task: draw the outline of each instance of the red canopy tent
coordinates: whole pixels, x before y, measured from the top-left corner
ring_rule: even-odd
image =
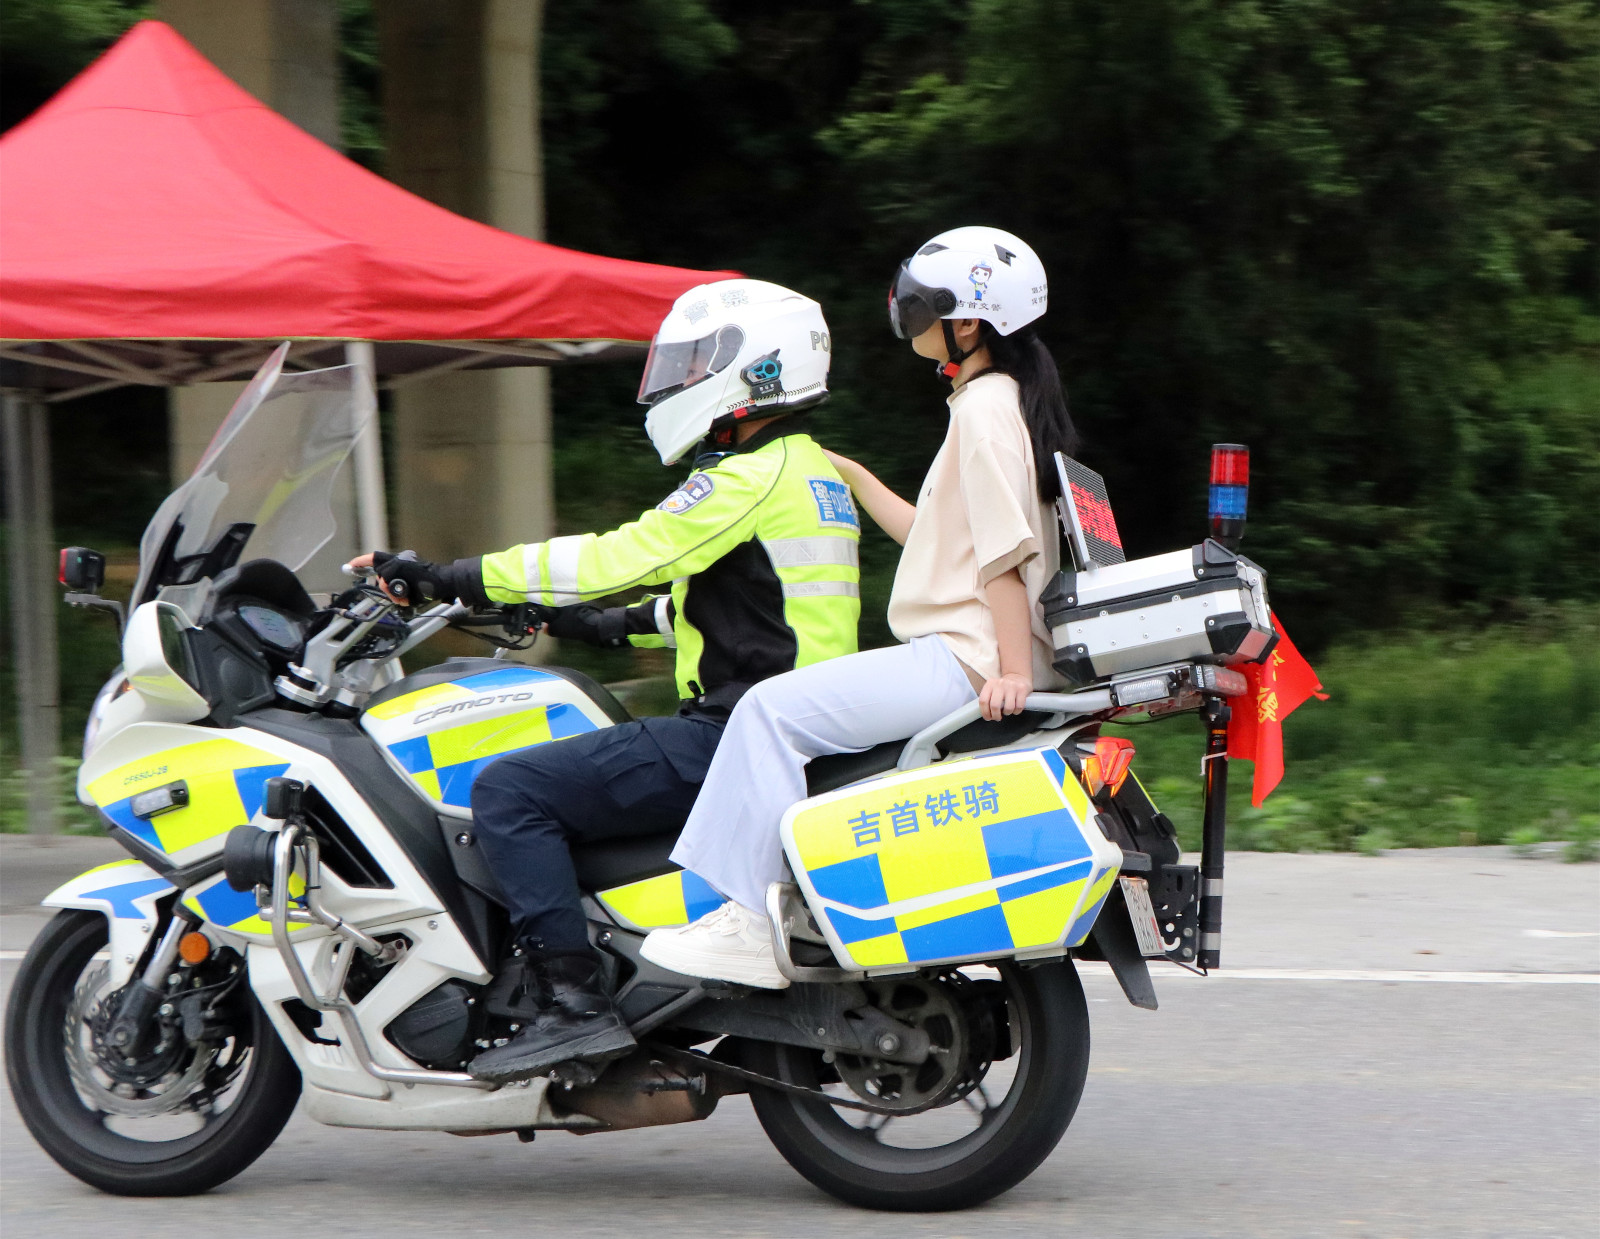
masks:
[[[0,382],[60,395],[128,382],[167,385],[245,376],[261,362],[264,343],[295,339],[294,359],[307,363],[351,340],[377,341],[377,373],[391,375],[490,365],[554,363],[637,351],[682,291],[722,275],[600,257],[540,243],[459,217],[357,166],[245,93],[166,24],[145,20],[37,113],[0,138]]]
[[[639,354],[678,294],[721,275],[593,256],[526,239],[456,216],[364,170],[290,123],[234,84],[167,25],[146,20],[33,116],[0,139],[0,388],[4,388],[11,598],[32,825],[45,831],[54,817],[49,773],[56,746],[55,602],[43,580],[50,553],[48,438],[39,405],[131,383],[165,386],[247,377],[280,340],[292,340],[291,369],[357,361],[392,385],[450,370],[591,360]],[[372,546],[383,543],[381,459],[370,434],[358,445],[354,465],[363,534]]]

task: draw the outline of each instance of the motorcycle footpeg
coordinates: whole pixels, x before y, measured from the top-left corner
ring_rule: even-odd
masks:
[[[550,1070],[549,1077],[555,1085],[573,1088],[587,1087],[594,1084],[609,1065],[609,1061],[598,1063],[575,1059],[558,1064]]]

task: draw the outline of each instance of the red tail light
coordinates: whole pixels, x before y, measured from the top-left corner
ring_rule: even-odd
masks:
[[[1094,749],[1083,758],[1081,779],[1090,797],[1098,796],[1103,789],[1109,789],[1110,795],[1115,796],[1128,776],[1136,749],[1131,741],[1122,738],[1100,737],[1094,741]]]

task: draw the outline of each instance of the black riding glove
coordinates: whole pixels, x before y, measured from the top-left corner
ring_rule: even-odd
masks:
[[[429,606],[442,602],[457,602],[460,591],[453,566],[441,565],[418,559],[409,551],[401,554],[374,552],[373,565],[377,575],[393,597],[408,606]],[[406,559],[402,555],[414,556]]]
[[[550,635],[562,639],[578,640],[605,648],[615,648],[626,644],[625,623],[625,608],[619,607],[602,609],[591,604],[577,604],[563,607],[538,607],[539,618],[545,623]]]

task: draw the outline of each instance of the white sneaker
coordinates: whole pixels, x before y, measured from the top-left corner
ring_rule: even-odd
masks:
[[[641,955],[653,963],[683,975],[734,982],[769,989],[783,989],[790,984],[776,966],[770,927],[765,916],[754,912],[731,900],[687,926],[653,930],[641,946]]]

